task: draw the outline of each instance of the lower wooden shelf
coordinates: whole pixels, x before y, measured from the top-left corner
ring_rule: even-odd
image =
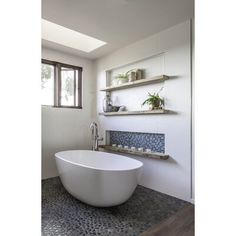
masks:
[[[166,114],[170,112],[169,110],[160,109],[158,110],[151,110],[135,111],[129,111],[113,112],[100,112],[99,115],[109,116],[113,116],[130,115],[149,115],[162,114]]]
[[[99,145],[99,150],[104,151],[102,150],[109,151],[123,153],[130,154],[143,157],[153,158],[157,159],[166,160],[169,158],[169,155],[157,152],[145,152],[134,150],[121,148],[115,147],[108,145]]]

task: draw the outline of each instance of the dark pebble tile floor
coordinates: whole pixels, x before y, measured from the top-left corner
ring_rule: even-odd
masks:
[[[118,206],[106,208],[96,208],[83,203],[73,197],[65,190],[60,181],[59,177],[42,180],[42,236],[88,236],[92,235],[111,236],[136,236],[162,221],[177,212],[181,208],[189,203],[181,200],[152,190],[141,186],[137,187],[132,197],[125,203]]]

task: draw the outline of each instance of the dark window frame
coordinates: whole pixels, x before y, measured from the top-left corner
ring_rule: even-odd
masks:
[[[55,61],[48,60],[46,59],[42,59],[41,62],[43,64],[53,65],[54,67],[54,105],[51,107],[60,108],[69,108],[82,109],[82,74],[83,68],[81,67],[63,63]],[[77,90],[78,96],[77,100],[78,104],[76,107],[76,88],[74,85],[74,106],[69,106],[61,105],[61,67],[64,67],[72,69],[76,71],[78,71],[77,86]],[[76,83],[76,75],[75,78],[74,83]]]

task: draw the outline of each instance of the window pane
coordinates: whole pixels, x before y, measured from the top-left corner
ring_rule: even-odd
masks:
[[[62,67],[61,70],[61,105],[64,106],[74,106],[75,87],[75,71],[74,69]]]
[[[41,93],[42,105],[53,105],[54,101],[54,65],[42,64],[41,69]]]

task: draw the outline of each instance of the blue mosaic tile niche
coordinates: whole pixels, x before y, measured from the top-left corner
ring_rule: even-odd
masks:
[[[110,145],[115,144],[119,145],[128,146],[130,147],[133,146],[137,148],[142,147],[145,149],[150,149],[153,151],[158,152],[165,153],[165,134],[153,133],[130,132],[119,131],[108,131],[109,133],[108,137],[110,137],[110,140],[108,141]]]

